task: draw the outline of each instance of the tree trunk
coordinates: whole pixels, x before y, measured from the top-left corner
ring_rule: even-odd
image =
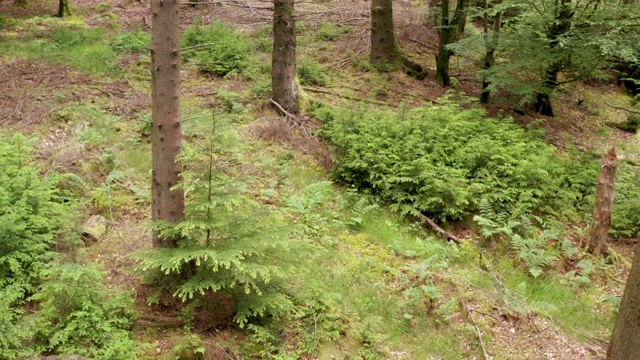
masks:
[[[274,40],[272,54],[272,99],[279,104],[287,111],[294,114],[299,113],[299,90],[295,81],[296,71],[296,36],[295,31],[294,0],[274,0],[273,28]]]
[[[557,57],[549,66],[545,73],[545,78],[543,82],[543,90],[537,93],[535,107],[536,111],[542,115],[554,117],[550,96],[553,91],[558,84],[558,75],[563,65],[562,56],[562,50],[557,51],[556,46],[560,43],[561,37],[567,33],[571,27],[571,19],[574,14],[571,5],[571,0],[561,0],[560,4],[555,5],[559,7],[556,20],[547,32],[547,38],[549,41],[550,52]]]
[[[152,22],[152,48],[151,53],[152,95],[152,218],[154,222],[161,221],[171,223],[178,223],[183,219],[184,209],[184,193],[182,189],[173,189],[179,182],[181,169],[181,165],[176,159],[181,147],[181,122],[179,102],[180,98],[179,45],[179,29],[178,0],[151,0]],[[178,239],[174,238],[161,237],[156,230],[154,234],[153,247],[175,247]]]
[[[436,81],[442,86],[450,86],[451,82],[449,74],[449,68],[450,58],[454,52],[447,48],[447,45],[454,43],[463,32],[466,18],[464,9],[466,0],[457,0],[456,8],[452,19],[450,19],[449,12],[449,0],[442,0],[441,9],[441,16],[440,27],[438,31],[439,35],[439,49],[436,58]]]
[[[69,4],[69,0],[59,0],[59,7],[58,11],[57,16],[61,18],[65,16],[70,16],[71,14]]]
[[[484,41],[486,49],[484,69],[487,71],[491,69],[495,63],[495,54],[498,44],[499,33],[501,28],[502,18],[502,11],[496,14],[493,20],[493,25],[490,29],[488,12],[489,6],[489,0],[485,0],[484,30]],[[483,75],[482,91],[480,98],[481,103],[489,103],[490,91],[488,88],[490,84],[487,74]]]
[[[617,316],[607,353],[606,360],[633,360],[638,358],[640,346],[640,249],[636,248],[634,260],[629,276],[627,280],[618,315]]]
[[[611,222],[611,211],[614,198],[616,167],[616,155],[615,148],[611,148],[603,158],[597,187],[596,202],[593,216],[593,220],[590,231],[590,241],[588,250],[591,254],[598,255],[602,255],[606,252],[608,235]]]
[[[372,0],[371,7],[371,36],[370,41],[371,43],[370,62],[374,64],[385,63],[394,63],[398,56],[398,52],[396,47],[393,17],[392,0]]]

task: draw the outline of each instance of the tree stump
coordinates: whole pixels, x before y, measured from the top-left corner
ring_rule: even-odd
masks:
[[[604,255],[607,247],[608,232],[611,224],[611,211],[614,198],[616,169],[617,165],[617,158],[615,148],[611,148],[603,158],[602,160],[597,188],[595,210],[594,208],[593,220],[590,231],[590,240],[588,250],[591,254],[598,255]]]

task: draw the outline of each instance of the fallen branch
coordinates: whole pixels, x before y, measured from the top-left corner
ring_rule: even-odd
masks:
[[[461,241],[455,236],[446,231],[439,226],[431,219],[425,215],[421,213],[420,212],[420,217],[435,231],[442,235],[445,239],[446,240],[454,241],[456,244],[460,244]]]
[[[310,136],[304,124],[304,122],[295,115],[290,113],[283,108],[280,104],[271,98],[270,97],[270,102],[276,107],[279,113],[283,116],[286,121],[291,122],[301,127],[307,137],[311,137]]]
[[[606,103],[606,105],[615,109],[623,110],[624,111],[635,114],[640,114],[640,110],[633,109],[622,106],[617,105],[613,105],[609,103]]]
[[[491,358],[487,352],[484,343],[482,339],[480,330],[470,310],[467,306],[462,297],[463,296],[459,296],[459,300],[461,305],[466,312],[474,327],[482,349],[484,357],[485,360],[490,360]]]

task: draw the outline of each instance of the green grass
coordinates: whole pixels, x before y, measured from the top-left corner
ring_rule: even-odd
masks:
[[[51,33],[43,31],[40,36],[23,39],[13,38],[0,42],[0,49],[6,57],[22,57],[34,60],[62,64],[95,75],[112,75],[118,73],[118,58],[112,49],[108,46],[106,30],[101,28],[89,29],[59,27],[55,29]]]

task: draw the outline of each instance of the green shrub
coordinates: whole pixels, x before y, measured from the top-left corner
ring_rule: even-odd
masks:
[[[328,81],[327,71],[325,67],[321,64],[311,59],[304,59],[297,64],[297,71],[301,84],[306,85],[314,85],[323,86],[327,85]]]
[[[250,47],[250,42],[242,35],[235,32],[232,28],[220,23],[213,24],[206,26],[202,26],[198,23],[194,23],[184,31],[181,43],[182,48],[198,47],[185,50],[181,53],[186,59],[195,63],[200,71],[219,76],[223,76],[233,72],[241,72],[248,62],[248,58]]]
[[[61,27],[54,30],[51,36],[56,45],[61,48],[71,48],[83,45],[89,45],[101,42],[104,38],[105,34],[105,30],[103,28],[85,29],[80,29],[64,27]]]
[[[316,115],[334,119],[325,125],[325,134],[333,145],[335,154],[334,176],[338,180],[379,195],[403,213],[415,214],[423,212],[442,220],[457,220],[476,212],[481,201],[485,201],[497,213],[505,212],[513,215],[574,213],[576,208],[592,193],[596,176],[597,162],[582,169],[572,167],[571,160],[555,155],[555,149],[544,142],[536,132],[525,130],[508,119],[487,118],[481,108],[464,109],[443,99],[438,106],[394,111],[338,109],[331,114],[325,113]]]
[[[619,237],[632,237],[639,236],[640,232],[640,167],[632,165],[627,162],[620,162],[617,172],[616,179],[616,190],[612,212],[611,227],[610,233],[614,236]]]
[[[129,32],[125,32],[119,33],[111,40],[110,45],[113,50],[119,53],[125,54],[134,53],[148,53],[151,45],[150,44],[151,41],[150,34],[137,28],[136,30]]]
[[[102,284],[103,274],[96,267],[74,263],[67,264],[54,264],[45,271],[46,281],[39,292],[29,299],[40,302],[40,310],[35,316],[37,329],[32,340],[32,347],[48,353],[71,354],[90,357],[96,359],[134,359],[136,355],[135,342],[129,338],[128,331],[132,324],[133,312],[133,299],[126,293],[109,290]]]
[[[341,39],[344,34],[350,31],[353,28],[349,26],[339,26],[328,22],[320,25],[320,26],[316,31],[314,36],[316,40],[321,41],[337,41]]]
[[[45,263],[50,260],[52,255],[51,248],[71,209],[56,189],[57,179],[55,175],[42,176],[35,166],[30,165],[30,149],[26,144],[25,138],[19,135],[11,137],[0,134],[0,203],[0,288],[16,284],[31,293],[40,280],[40,272]]]

